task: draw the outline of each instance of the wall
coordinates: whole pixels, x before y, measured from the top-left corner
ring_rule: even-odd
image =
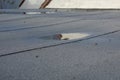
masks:
[[[20,7],[18,7],[19,3],[23,0],[0,0],[0,8],[3,9],[10,9],[14,8],[15,9]]]
[[[120,0],[53,0],[49,6],[47,7],[50,8],[120,8]]]
[[[120,0],[52,0],[52,2],[46,7],[49,8],[120,8]],[[26,0],[24,4],[22,5],[21,9],[37,9],[39,8],[41,4],[44,0]],[[19,6],[18,8],[19,3],[23,0],[0,0],[0,8],[16,8],[14,9],[19,8]]]

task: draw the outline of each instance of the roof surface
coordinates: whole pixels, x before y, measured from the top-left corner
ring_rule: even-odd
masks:
[[[0,80],[119,80],[120,78],[120,34],[120,11],[116,11],[111,11],[77,11],[69,12],[65,11],[48,13],[34,14],[0,14]],[[84,38],[71,40],[58,40],[50,37],[56,34],[61,34],[64,33],[86,33],[90,35]]]

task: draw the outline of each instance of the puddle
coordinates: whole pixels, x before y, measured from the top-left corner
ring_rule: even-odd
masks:
[[[62,33],[58,34],[48,36],[42,37],[41,38],[41,39],[50,40],[73,40],[82,39],[86,37],[90,36],[90,34],[84,33]]]

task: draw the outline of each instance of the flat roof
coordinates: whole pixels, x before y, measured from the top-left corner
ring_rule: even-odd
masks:
[[[120,70],[120,53],[120,16],[120,11],[113,11],[115,10],[109,11],[105,10],[103,11],[57,11],[59,12],[51,11],[39,12],[30,13],[34,11],[30,11],[25,13],[27,14],[16,13],[18,14],[0,14],[0,80],[76,80],[88,80],[86,79],[93,80],[108,80],[112,79],[115,80],[119,79],[120,73],[119,68]],[[88,36],[83,38],[70,40],[66,40],[54,39],[53,37],[57,34],[61,34],[64,33],[84,33],[89,34]]]

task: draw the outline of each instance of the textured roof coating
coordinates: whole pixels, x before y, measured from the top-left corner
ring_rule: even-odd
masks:
[[[119,23],[120,17],[120,11],[92,11],[88,12],[84,11],[79,11],[81,12],[59,12],[48,14],[43,13],[41,14],[31,14],[27,15],[23,14],[0,14],[0,80],[119,80],[120,78],[120,43],[120,21]],[[82,39],[76,40],[72,40],[68,41],[64,40],[54,40],[49,38],[50,35],[58,34],[61,33],[86,33],[91,34],[91,35]]]

